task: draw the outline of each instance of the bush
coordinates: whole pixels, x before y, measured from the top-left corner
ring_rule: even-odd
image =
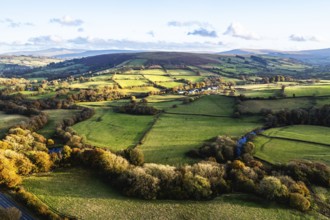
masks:
[[[28,156],[33,163],[36,167],[36,172],[49,172],[53,165],[53,163],[51,159],[49,154],[44,152],[38,151],[33,151],[29,153]]]
[[[22,179],[21,178],[16,172],[16,168],[11,161],[2,155],[0,155],[0,184],[2,184],[8,187],[13,187],[21,183]]]
[[[138,148],[134,148],[132,149],[127,149],[126,152],[127,157],[126,157],[129,161],[130,163],[134,165],[139,166],[143,165],[144,161],[144,156],[143,152],[139,149]]]
[[[270,200],[277,199],[284,199],[288,197],[288,188],[284,185],[281,183],[280,179],[277,178],[272,176],[270,176],[262,179],[259,185],[259,193],[266,198]]]
[[[0,219],[3,220],[20,220],[22,215],[21,211],[18,209],[14,207],[5,208],[1,207],[0,208]]]
[[[157,197],[158,192],[160,188],[159,185],[159,179],[147,173],[146,173],[144,169],[140,167],[136,167],[136,168],[129,170],[125,172],[120,176],[119,181],[124,187],[123,186],[123,191],[126,195],[130,196],[134,196],[145,199],[156,199]]]
[[[302,195],[298,193],[290,193],[289,197],[290,199],[290,206],[297,209],[301,211],[305,211],[309,210],[310,206],[311,205],[309,200],[307,199]]]
[[[212,194],[211,185],[208,179],[203,177],[199,175],[195,175],[191,172],[186,172],[183,177],[183,188],[187,193],[189,197],[189,198],[198,199],[209,199]]]

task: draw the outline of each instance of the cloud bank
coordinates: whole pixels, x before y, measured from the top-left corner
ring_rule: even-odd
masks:
[[[259,40],[260,38],[260,36],[255,33],[250,31],[244,27],[244,26],[237,22],[234,22],[230,24],[227,29],[223,34],[226,35],[234,37],[239,38],[246,40]]]
[[[195,35],[203,37],[209,37],[214,38],[218,37],[217,34],[217,32],[213,30],[214,31],[208,31],[207,29],[201,28],[199,29],[192,31],[194,32],[189,32],[188,35]]]
[[[83,20],[79,19],[75,19],[70,16],[64,16],[61,18],[54,18],[50,19],[50,23],[56,23],[60,24],[64,26],[80,26],[84,23]]]
[[[319,42],[321,41],[320,38],[319,38],[315,36],[307,36],[301,35],[293,34],[289,36],[289,38],[291,41],[300,42],[306,42],[310,41],[315,42]]]

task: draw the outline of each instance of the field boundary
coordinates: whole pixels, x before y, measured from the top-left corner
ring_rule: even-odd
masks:
[[[186,113],[181,113],[177,112],[179,113],[169,112],[165,111],[164,114],[167,114],[180,115],[196,116],[212,117],[216,117],[227,118],[231,118],[233,117],[226,115],[228,116],[222,115],[214,115],[202,114]]]
[[[260,134],[258,135],[269,138],[280,139],[284,140],[293,141],[305,143],[312,144],[320,145],[330,147],[330,144],[318,143],[319,142],[308,141],[296,139],[282,137],[268,136],[270,135]]]
[[[138,141],[133,147],[134,148],[136,148],[144,143],[145,140],[152,129],[157,122],[161,115],[161,113],[159,114],[157,114],[154,119],[150,125],[144,132],[141,136],[141,137]]]

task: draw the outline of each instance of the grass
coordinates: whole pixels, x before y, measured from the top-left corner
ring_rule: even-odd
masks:
[[[86,138],[87,143],[97,146],[104,147],[114,150],[119,150],[136,145],[145,131],[150,125],[155,118],[152,116],[141,116],[125,114],[116,113],[110,108],[96,108],[96,113],[93,117],[89,119],[74,125],[73,128],[77,133]]]
[[[175,79],[181,79],[191,82],[191,83],[202,82],[205,77],[206,76],[175,76]]]
[[[145,78],[141,75],[136,75],[138,74],[132,75],[130,75],[126,74],[128,75],[124,74],[126,75],[122,74],[124,75],[118,74],[117,73],[114,77],[115,80],[140,80]]]
[[[271,137],[290,138],[288,139],[300,140],[308,142],[312,142],[329,145],[330,148],[330,128],[328,127],[319,126],[307,125],[294,125],[292,126],[283,127],[279,128],[275,128],[264,131],[263,134]]]
[[[173,76],[196,76],[196,73],[192,71],[183,69],[171,69],[166,71],[168,72],[168,73]]]
[[[330,95],[330,85],[315,85],[317,86],[312,85],[310,86],[299,86],[289,87],[285,88],[285,94],[290,97],[292,97],[294,93],[295,95],[296,96],[319,96]]]
[[[158,75],[160,76],[156,75],[145,75],[145,78],[153,82],[167,82],[174,81],[174,79],[170,77],[166,76]]]
[[[43,201],[59,212],[70,215],[75,216],[79,219],[85,220],[104,219],[123,219],[127,220],[146,219],[189,219],[193,220],[202,219],[263,219],[271,220],[280,219],[287,220],[310,219],[326,219],[317,213],[311,215],[288,209],[260,199],[252,195],[238,194],[234,194],[221,196],[209,201],[184,201],[162,200],[142,200],[125,197],[118,193],[89,172],[81,169],[68,169],[70,170],[56,171],[44,176],[32,176],[25,179],[23,184],[27,190],[35,194]]]
[[[185,85],[184,84],[180,82],[161,82],[156,84],[166,88],[172,88],[177,87]]]
[[[207,96],[204,96],[189,104],[186,104],[180,105],[176,108],[171,109],[167,112],[175,113],[190,114],[202,114],[207,115],[226,116],[230,116],[233,114],[234,100],[233,98],[217,95],[211,95]]]
[[[51,138],[55,133],[55,131],[57,123],[61,122],[62,120],[70,118],[78,112],[80,111],[78,110],[71,110],[62,109],[58,109],[54,110],[45,110],[43,111],[49,115],[47,124],[41,129],[37,131],[47,138]]]
[[[143,144],[139,147],[144,153],[146,162],[173,164],[177,165],[181,164],[194,162],[195,161],[185,156],[186,152],[192,149],[200,147],[204,142],[219,135],[240,136],[248,132],[261,125],[256,118],[237,119],[218,117],[192,116],[186,115],[163,114],[158,120],[145,138]]]
[[[0,119],[1,117],[0,126],[0,138],[2,138],[8,130],[11,127],[21,122],[29,120],[28,119],[28,118],[24,116],[15,114],[5,114],[4,112],[0,111]]]
[[[105,81],[94,81],[78,83],[71,84],[69,87],[72,88],[87,89],[85,88],[95,88],[107,86],[113,86],[115,83],[111,80],[107,80]]]
[[[294,99],[293,98],[289,99],[268,100],[251,100],[243,101],[242,103],[238,105],[239,110],[244,113],[259,113],[263,109],[270,109],[275,112],[284,109],[309,108],[308,107],[313,107],[313,100],[310,98],[299,98]]]
[[[330,154],[328,153],[330,148],[329,146],[307,143],[296,141],[287,140],[271,138],[259,136],[254,140],[256,147],[256,151],[255,156],[271,163],[286,163],[292,160],[299,159],[303,159],[323,162],[329,165],[330,163]]]
[[[150,69],[146,70],[143,70],[139,71],[139,74],[146,75],[167,75],[167,73],[162,69]]]
[[[150,83],[146,80],[115,80],[120,86],[122,88],[135,87],[148,86]]]

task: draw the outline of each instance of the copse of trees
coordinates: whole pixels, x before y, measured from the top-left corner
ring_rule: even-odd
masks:
[[[149,106],[146,99],[141,99],[141,101],[137,102],[138,101],[134,100],[131,99],[130,103],[123,105],[115,109],[119,112],[122,113],[141,115],[155,115],[159,113],[161,111],[156,108],[152,106]]]
[[[309,125],[313,125],[330,126],[330,105],[325,105],[319,108],[317,108],[313,107],[309,109],[296,109],[290,110],[286,109],[275,113],[269,112],[264,112],[266,113],[265,120],[265,126],[268,127],[275,127],[289,125],[305,124]]]

